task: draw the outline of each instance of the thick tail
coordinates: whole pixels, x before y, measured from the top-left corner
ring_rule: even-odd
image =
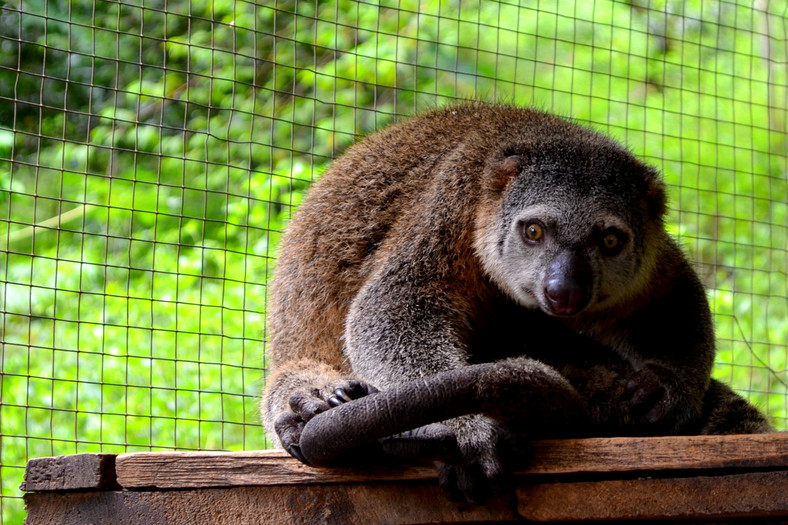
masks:
[[[471,365],[410,381],[387,390],[375,393],[331,409],[316,416],[306,424],[300,438],[300,452],[311,466],[328,466],[340,454],[383,438],[429,424],[466,414],[483,413],[500,420],[526,419],[541,411],[564,410],[569,418],[585,412],[578,394],[560,374],[543,363],[527,358],[516,358],[498,362]]]

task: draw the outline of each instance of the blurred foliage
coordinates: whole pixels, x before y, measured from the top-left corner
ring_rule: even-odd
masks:
[[[717,322],[719,353],[715,374],[767,411],[779,428],[788,427],[788,186],[786,182],[786,2],[704,1],[525,1],[519,5],[475,1],[323,2],[278,1],[264,5],[240,0],[75,3],[13,0],[0,3],[0,495],[0,524],[22,521],[18,487],[27,457],[103,450],[112,452],[166,448],[259,448],[265,445],[257,420],[256,397],[262,385],[265,289],[279,232],[310,182],[357,137],[413,112],[459,99],[478,98],[534,105],[578,119],[614,136],[664,171],[672,196],[671,228],[689,251],[709,287]]]

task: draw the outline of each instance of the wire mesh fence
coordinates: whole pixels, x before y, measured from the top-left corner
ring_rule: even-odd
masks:
[[[670,227],[689,252],[708,287],[717,325],[718,355],[714,374],[766,411],[777,428],[788,429],[788,203],[786,115],[788,88],[786,2],[631,0],[486,2],[421,0],[389,2],[217,1],[51,2],[0,2],[0,510],[0,524],[22,522],[23,506],[18,488],[27,458],[80,452],[176,449],[253,449],[266,447],[256,408],[265,370],[265,296],[279,234],[304,191],[336,155],[363,134],[414,112],[455,100],[476,98],[532,105],[576,118],[616,137],[664,173],[671,195]]]

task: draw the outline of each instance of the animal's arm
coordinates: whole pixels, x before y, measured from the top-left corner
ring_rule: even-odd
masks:
[[[715,349],[714,331],[711,316],[704,289],[694,273],[687,271],[677,279],[672,288],[634,316],[628,329],[629,345],[634,354],[636,372],[625,387],[632,407],[643,423],[659,425],[669,432],[681,431],[682,427],[700,416],[704,396],[709,384]]]
[[[345,351],[352,369],[360,378],[385,390],[410,380],[469,366],[470,336],[474,317],[473,306],[467,303],[468,299],[483,296],[485,292],[475,293],[472,286],[459,279],[447,281],[440,275],[431,274],[433,265],[446,267],[445,262],[434,261],[437,253],[430,257],[410,256],[399,262],[396,257],[389,258],[379,274],[371,278],[355,299],[349,314],[345,339]],[[502,480],[506,471],[500,457],[500,440],[504,433],[496,422],[485,415],[471,411],[464,415],[450,419],[444,423],[456,435],[458,454],[450,460],[439,462],[439,475],[441,484],[451,499],[481,501],[489,496],[490,489]],[[457,293],[460,288],[468,295]]]
[[[422,288],[411,284],[403,285],[390,278],[371,282],[356,298],[350,311],[345,334],[345,351],[354,373],[383,387],[393,386],[403,381],[468,365],[466,334],[460,316],[445,293]]]

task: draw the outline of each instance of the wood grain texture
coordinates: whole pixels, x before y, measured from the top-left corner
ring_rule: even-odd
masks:
[[[517,492],[519,512],[524,518],[535,521],[636,520],[681,519],[754,518],[782,516],[788,518],[788,471],[776,471],[714,476],[702,476],[683,478],[619,480],[560,483],[548,483],[518,487]]]
[[[25,472],[24,481],[20,486],[20,490],[31,491],[85,490],[89,489],[100,490],[117,488],[115,472],[115,464],[116,454],[103,454],[87,453],[63,456],[35,458],[28,461]]]
[[[436,470],[431,466],[400,465],[317,469],[303,464],[283,451],[252,451],[248,452],[161,452],[120,454],[117,459],[118,482],[125,488],[158,488],[162,489],[211,487],[293,485],[374,481],[397,480],[401,481],[436,478]]]
[[[435,484],[399,484],[392,486],[386,483],[363,485],[329,485],[240,487],[169,491],[115,491],[95,493],[35,493],[26,495],[27,525],[45,525],[87,523],[95,525],[244,525],[385,524],[512,522],[519,520],[514,499],[510,497],[481,507],[460,507],[448,501]]]
[[[521,475],[546,475],[738,468],[788,468],[788,433],[739,436],[690,436],[647,438],[601,438],[541,441],[534,444],[534,458]],[[117,480],[124,488],[191,488],[259,485],[273,485],[431,479],[437,477],[434,467],[400,465],[345,468],[312,468],[302,464],[281,451],[252,451],[248,452],[161,452],[120,454],[116,461]]]
[[[532,474],[553,474],[656,471],[668,470],[738,468],[788,467],[788,433],[717,436],[681,436],[630,438],[602,438],[538,441],[534,443],[534,459],[525,472]]]
[[[689,523],[788,524],[788,434],[761,435],[583,439],[535,442],[535,457],[528,469],[514,475],[512,492],[483,507],[459,506],[447,500],[438,486],[434,467],[397,465],[348,468],[312,469],[280,451],[222,452],[160,452],[113,455],[79,455],[31,460],[23,489],[33,491],[25,495],[28,525],[50,525],[55,523],[213,525],[329,523],[443,523],[512,522],[523,519],[546,523],[610,520],[621,523],[637,520]],[[117,478],[101,467],[114,458]]]

